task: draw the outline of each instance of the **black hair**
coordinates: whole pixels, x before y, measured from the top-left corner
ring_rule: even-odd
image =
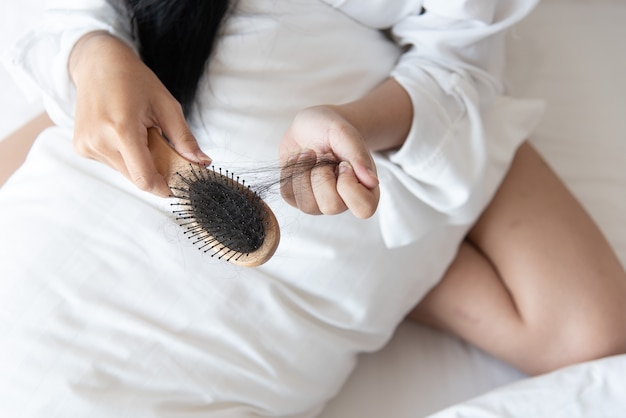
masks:
[[[229,0],[125,0],[128,10],[141,57],[144,62],[159,78],[177,100],[181,103],[184,113],[188,116],[192,108],[200,80],[205,70],[219,34],[219,29],[229,9]]]

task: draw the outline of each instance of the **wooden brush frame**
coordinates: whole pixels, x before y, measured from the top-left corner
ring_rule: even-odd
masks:
[[[237,192],[248,194],[250,199],[255,199],[259,201],[263,208],[264,229],[265,235],[262,245],[254,251],[249,253],[243,253],[229,247],[218,240],[205,230],[207,237],[201,241],[206,242],[212,241],[219,242],[219,245],[209,247],[219,259],[223,259],[233,264],[245,267],[256,267],[266,262],[274,255],[280,240],[280,230],[276,217],[267,204],[258,197],[253,191],[246,187],[237,187]],[[184,158],[174,150],[157,129],[151,127],[148,131],[148,146],[153,157],[158,172],[163,175],[171,189],[179,188],[183,182],[179,176],[186,177],[191,174],[192,167],[197,164]],[[211,175],[220,176],[223,180],[222,184],[228,184],[235,183],[241,186],[238,181],[214,171]],[[193,227],[200,227],[197,223]],[[178,197],[172,194],[173,199]],[[203,165],[200,169],[206,169]]]

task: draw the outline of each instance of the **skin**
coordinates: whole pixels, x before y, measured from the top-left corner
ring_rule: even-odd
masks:
[[[176,151],[190,161],[209,164],[212,160],[201,151],[184,118],[181,106],[157,78],[125,43],[103,32],[95,32],[82,37],[73,48],[69,63],[69,71],[77,90],[74,146],[79,155],[102,162],[122,173],[142,190],[161,196],[168,196],[170,192],[163,176],[157,172],[147,146],[147,129],[155,127],[165,134]]]
[[[453,333],[530,374],[542,373],[574,363],[626,352],[626,273],[608,243],[590,217],[536,151],[526,142],[520,148],[507,175],[493,200],[460,246],[458,254],[443,278],[407,317],[412,320]],[[180,106],[153,74],[125,44],[103,33],[94,33],[80,40],[73,51],[70,62],[70,72],[77,88],[75,148],[82,155],[102,162],[123,173],[141,189],[162,196],[170,193],[164,180],[156,171],[146,145],[147,129],[153,126],[163,131],[179,153],[192,161],[209,162],[210,158],[202,153],[185,122]],[[310,165],[312,169],[283,185],[281,190],[285,200],[306,213],[331,215],[349,210],[358,218],[367,218],[375,212],[379,197],[379,187],[371,151],[400,148],[410,128],[413,112],[409,95],[390,78],[359,100],[338,106],[326,105],[305,109],[296,116],[281,141],[279,151],[281,162],[297,162]],[[329,156],[341,162],[338,167],[313,167],[314,160]]]
[[[412,117],[412,106],[409,96],[395,80],[389,78],[364,97],[356,101],[338,106],[318,106],[303,110],[296,117],[281,141],[279,154],[283,162],[315,162],[317,158],[329,156],[341,162],[337,175],[332,167],[325,166],[311,170],[310,175],[297,176],[295,180],[282,184],[281,192],[287,202],[307,213],[333,215],[349,209],[358,218],[368,218],[375,212],[380,196],[376,171],[370,152],[399,147],[408,134]],[[284,173],[288,179],[290,173]]]
[[[519,149],[509,172],[493,200],[474,226],[442,281],[420,303],[408,318],[454,333],[531,375],[543,373],[571,364],[626,352],[626,273],[606,240],[590,217],[536,151],[527,143]]]
[[[54,125],[46,113],[42,113],[29,121],[24,125],[0,141],[0,188],[8,179],[23,163],[34,141],[41,131],[48,127]]]

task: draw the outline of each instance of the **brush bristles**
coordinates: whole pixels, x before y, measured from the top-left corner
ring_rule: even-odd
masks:
[[[312,168],[325,167],[336,168],[339,163],[335,159],[322,157],[316,161],[297,161],[280,167],[272,166],[253,169],[245,172],[254,176],[256,181],[260,181],[253,190],[231,172],[204,166],[191,164],[168,179],[172,196],[178,200],[172,204],[174,213],[178,222],[185,230],[184,234],[202,251],[242,266],[257,266],[268,260],[275,251],[280,239],[279,227],[274,215],[257,192],[262,193],[264,197],[271,194],[273,189],[284,185],[303,175],[310,175]],[[280,178],[274,177],[280,170]]]
[[[173,212],[180,225],[186,229],[184,233],[201,250],[228,261],[237,260],[259,249],[265,240],[265,229],[267,222],[267,210],[260,197],[233,174],[228,172],[216,171],[214,167],[194,166],[190,165],[190,170],[183,173],[177,173],[175,185],[170,185],[174,196],[179,200],[171,205],[177,208]]]

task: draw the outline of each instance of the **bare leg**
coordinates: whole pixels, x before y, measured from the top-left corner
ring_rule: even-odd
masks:
[[[626,273],[604,237],[582,207],[530,145],[524,144],[518,152],[510,171],[492,202],[474,227],[443,280],[431,291],[408,317],[450,331],[530,374],[542,373],[573,363],[626,352]]]
[[[9,177],[19,168],[24,161],[34,141],[42,130],[54,124],[46,113],[42,113],[31,120],[14,132],[0,142],[0,187],[4,184]]]

